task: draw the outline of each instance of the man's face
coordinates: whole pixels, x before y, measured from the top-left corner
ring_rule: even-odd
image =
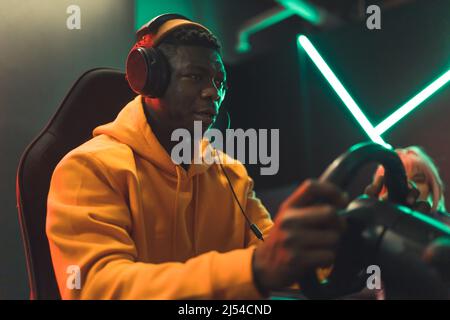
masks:
[[[201,121],[202,125],[203,133],[213,124],[219,111],[220,106],[225,96],[225,87],[226,75],[224,66],[219,53],[215,50],[197,46],[179,46],[175,49],[176,53],[169,58],[169,63],[171,67],[171,75],[169,85],[164,95],[160,100],[160,107],[159,109],[161,120],[167,122],[163,124],[172,129],[184,128],[193,133],[194,121]]]

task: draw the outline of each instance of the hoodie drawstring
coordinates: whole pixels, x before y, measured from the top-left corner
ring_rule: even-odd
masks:
[[[177,175],[177,183],[175,200],[173,216],[173,229],[172,250],[172,257],[175,257],[177,238],[177,219],[178,221],[177,213],[179,197],[180,188],[181,184],[181,175],[179,166],[175,166]]]
[[[197,253],[196,247],[197,241],[196,225],[196,223],[198,212],[198,208],[199,202],[198,197],[199,193],[198,188],[199,188],[198,175],[197,175],[194,177],[195,181],[195,196],[194,194],[195,204],[193,216],[193,242],[192,246],[193,246],[194,255],[198,254]]]

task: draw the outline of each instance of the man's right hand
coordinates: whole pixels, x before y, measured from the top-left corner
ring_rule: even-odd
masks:
[[[344,208],[348,203],[348,196],[332,183],[307,180],[288,197],[281,206],[273,227],[265,242],[256,248],[253,258],[253,268],[255,283],[263,293],[284,288],[293,284],[305,273],[321,267],[328,267],[333,264],[338,244],[345,227],[345,221],[337,215],[337,208]]]

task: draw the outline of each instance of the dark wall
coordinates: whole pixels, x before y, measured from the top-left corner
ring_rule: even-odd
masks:
[[[228,67],[229,89],[224,105],[231,114],[231,127],[247,129],[251,128],[280,129],[280,168],[278,174],[271,176],[259,176],[259,165],[247,165],[248,172],[256,179],[258,188],[265,188],[290,182],[294,179],[301,177],[305,163],[305,158],[299,157],[293,158],[298,154],[299,142],[298,138],[302,136],[302,127],[298,124],[301,119],[300,97],[300,75],[297,61],[298,57],[294,38],[280,51],[262,54],[241,64]]]
[[[256,186],[262,189],[291,184],[309,177],[318,177],[331,161],[353,144],[369,139],[305,53],[297,55],[295,40],[301,29],[293,28],[284,34],[285,42],[264,56],[257,57],[230,68],[231,89],[227,99],[235,126],[262,128],[280,128],[280,142],[281,170],[278,176],[259,176],[258,166],[248,166],[256,181]],[[318,50],[371,121],[375,125],[449,68],[450,46],[450,2],[443,0],[417,1],[382,13],[382,30],[371,31],[366,28],[365,22],[348,24],[332,31],[306,33]],[[450,118],[450,84],[446,86],[396,126],[384,134],[383,138],[395,147],[422,145],[436,161],[441,170],[443,180],[450,184],[450,156],[448,123]],[[373,167],[369,167],[366,173],[359,177],[358,188],[367,183]]]
[[[63,0],[24,0],[20,1],[2,0],[0,4],[0,35],[1,43],[0,66],[0,202],[0,224],[2,228],[0,235],[0,299],[23,299],[29,296],[25,267],[25,263],[18,223],[15,199],[15,173],[22,152],[48,121],[74,81],[86,70],[101,66],[123,69],[126,55],[134,39],[134,2],[125,0],[112,1],[106,0],[79,0],[75,1]],[[70,16],[65,11],[70,4],[77,4],[81,10],[81,30],[67,30],[66,19]]]
[[[279,30],[280,25],[276,25],[254,35],[251,38],[254,50],[246,54],[238,54],[235,50],[238,37],[238,32],[244,23],[249,19],[254,18],[254,16],[274,7],[276,1],[270,0],[195,0],[169,0],[163,1],[141,0],[135,0],[136,6],[136,16],[135,25],[137,29],[154,17],[163,13],[174,12],[184,15],[206,26],[220,39],[222,46],[222,55],[225,62],[232,63],[245,59],[250,56],[255,56],[265,48],[258,39],[263,38]],[[299,23],[301,20],[297,18],[296,22]]]

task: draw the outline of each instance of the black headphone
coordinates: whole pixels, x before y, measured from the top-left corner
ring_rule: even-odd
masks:
[[[157,46],[165,36],[169,34],[175,29],[183,25],[194,25],[210,32],[206,27],[194,22],[182,15],[170,13],[159,15],[143,26],[137,32],[137,41],[142,40],[144,36],[148,36],[152,37],[153,43],[152,47],[136,47],[132,49],[127,58],[126,65],[126,77],[132,90],[138,94],[155,98],[162,97],[168,86],[170,78],[170,68],[166,57]],[[165,24],[172,20],[177,20],[170,24]]]

